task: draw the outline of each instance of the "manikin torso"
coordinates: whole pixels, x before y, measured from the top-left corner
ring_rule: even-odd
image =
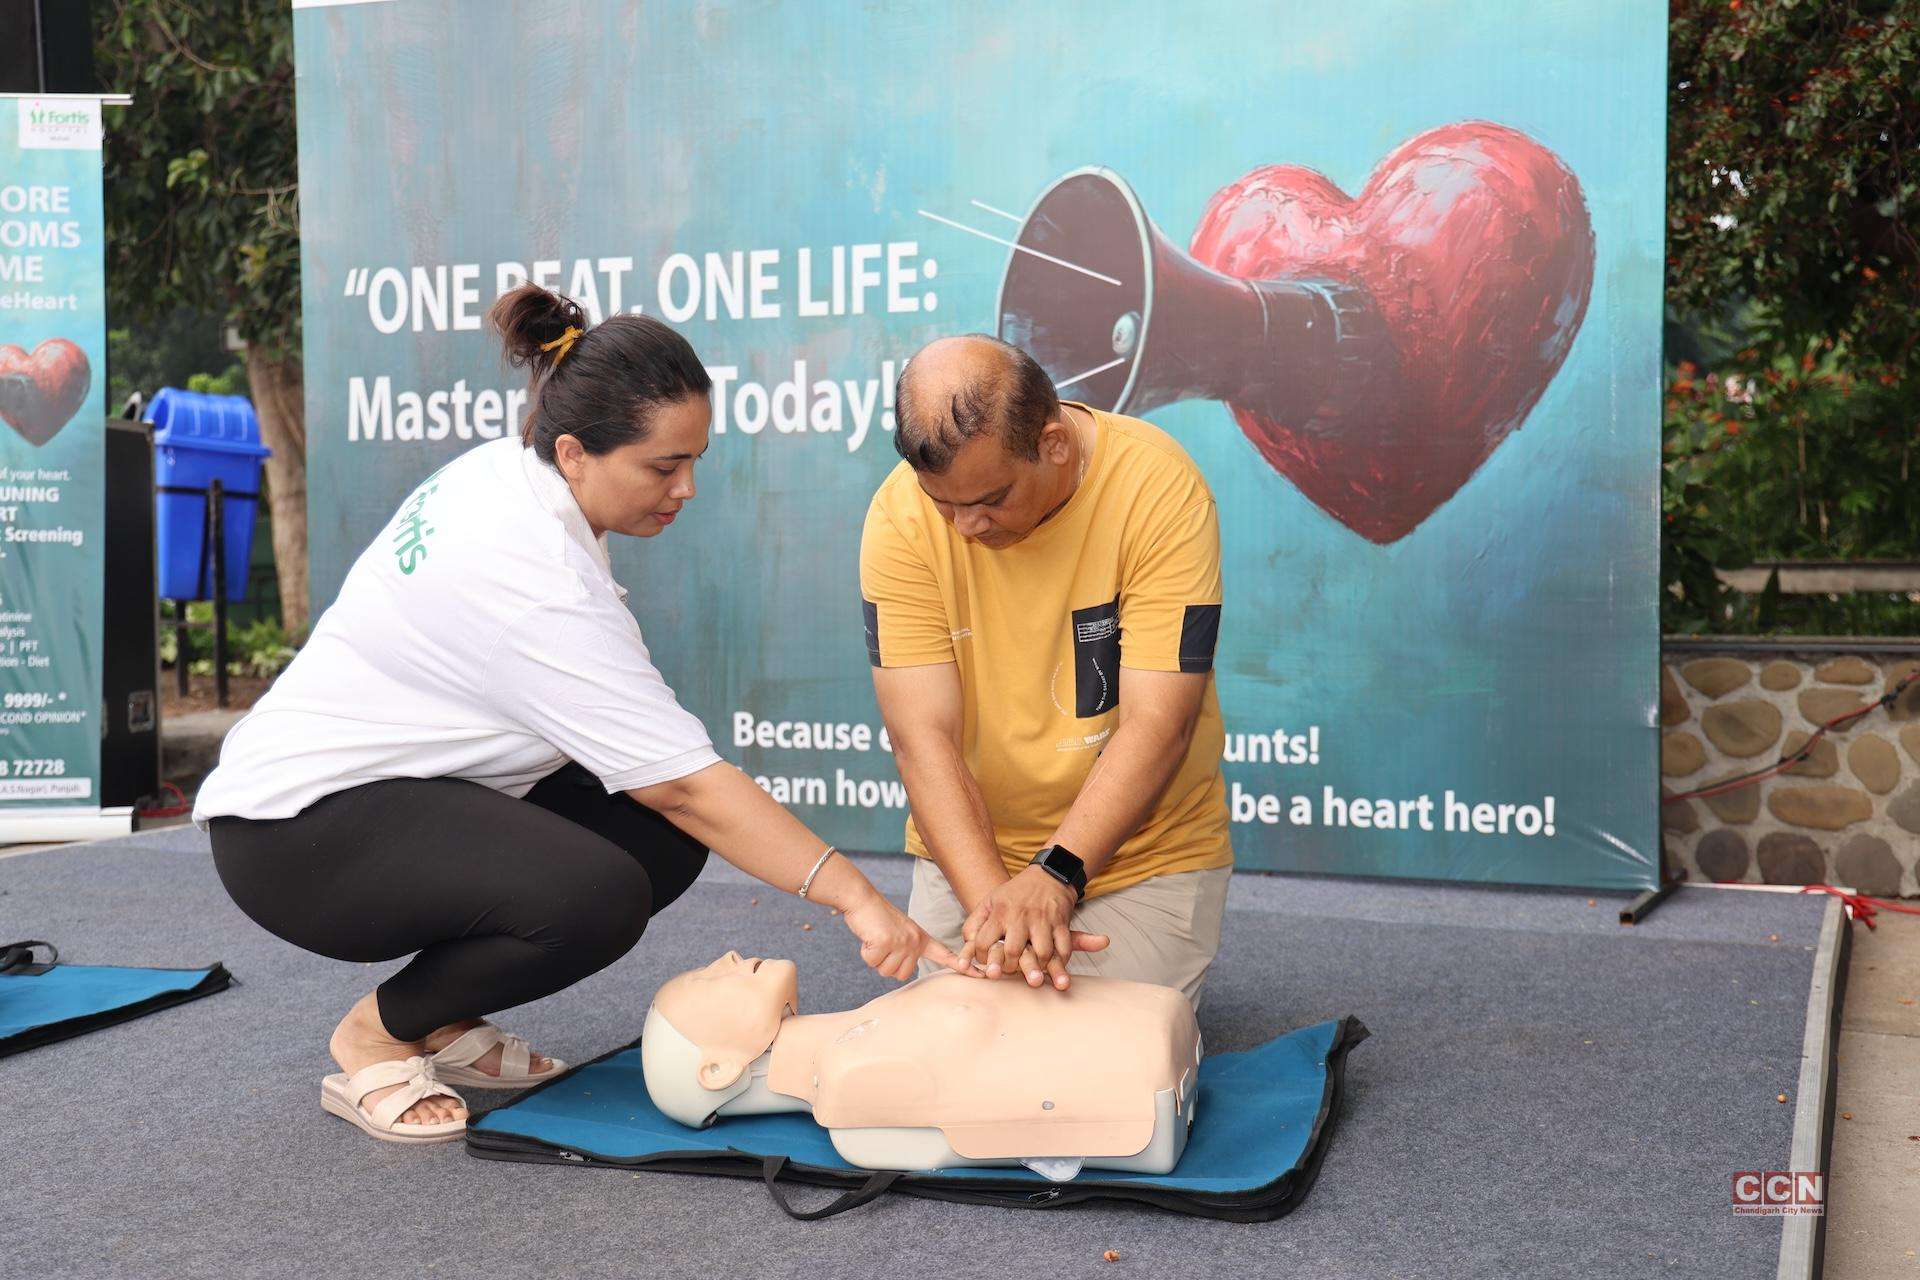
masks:
[[[1027,1165],[1052,1178],[1069,1178],[1083,1166],[1167,1173],[1180,1156],[1191,1121],[1201,1046],[1191,1007],[1177,990],[1140,983],[1076,976],[1068,992],[944,973],[920,980],[846,1012],[800,1016],[797,1009],[797,976],[791,961],[744,959],[732,952],[707,968],[681,975],[662,986],[648,1015],[641,1046],[649,1094],[665,1114],[698,1128],[723,1115],[809,1110],[847,1162],[869,1168],[926,1169],[963,1165]]]

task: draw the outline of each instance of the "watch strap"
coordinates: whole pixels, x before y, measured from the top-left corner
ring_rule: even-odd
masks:
[[[1075,891],[1076,903],[1085,899],[1087,880],[1083,862],[1069,850],[1056,844],[1043,847],[1032,860],[1030,865],[1036,865],[1049,875]]]

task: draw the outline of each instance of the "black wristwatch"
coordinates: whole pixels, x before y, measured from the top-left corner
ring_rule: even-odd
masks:
[[[1076,895],[1076,901],[1084,901],[1087,883],[1085,867],[1081,859],[1063,846],[1054,843],[1041,849],[1032,860],[1030,865],[1037,866],[1057,880],[1073,889]]]

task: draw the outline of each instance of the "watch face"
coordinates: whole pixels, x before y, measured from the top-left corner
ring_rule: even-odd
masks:
[[[1085,879],[1084,865],[1078,857],[1061,846],[1053,845],[1043,849],[1037,859],[1050,873],[1078,891],[1084,889]]]

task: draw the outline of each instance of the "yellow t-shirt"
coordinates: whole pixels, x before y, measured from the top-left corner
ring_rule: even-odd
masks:
[[[957,663],[964,699],[963,751],[989,810],[1001,856],[1011,874],[1025,867],[1065,818],[1118,719],[1119,668],[1211,673],[1222,597],[1217,513],[1211,493],[1196,465],[1172,438],[1151,424],[1074,405],[1092,415],[1098,429],[1086,472],[1067,504],[1020,542],[997,551],[968,542],[943,518],[904,461],[883,483],[869,507],[862,539],[861,578],[869,656],[876,667]],[[1232,864],[1221,757],[1224,733],[1212,676],[1187,754],[1151,814],[1088,887],[1089,897],[1127,887],[1154,876]],[[907,852],[928,858],[928,849],[909,817],[905,834]]]

